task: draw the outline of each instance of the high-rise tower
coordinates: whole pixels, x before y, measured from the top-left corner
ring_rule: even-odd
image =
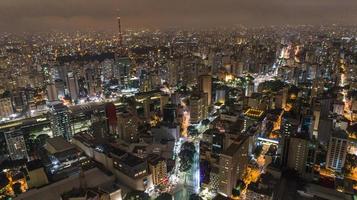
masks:
[[[118,26],[118,39],[119,41],[118,43],[121,47],[122,45],[122,38],[121,23],[121,18],[119,14],[119,9],[118,12],[117,20]]]

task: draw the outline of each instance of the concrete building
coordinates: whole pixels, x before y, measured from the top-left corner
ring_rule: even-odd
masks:
[[[58,94],[56,86],[54,83],[49,83],[47,86],[47,100],[50,102],[54,101],[58,101]]]
[[[346,157],[348,145],[348,136],[346,132],[340,129],[335,129],[337,130],[334,130],[330,138],[328,146],[328,149],[326,161],[326,167],[340,172],[344,165]]]
[[[150,173],[148,171],[148,165],[146,160],[140,158],[128,153],[125,153],[124,155],[119,158],[117,157],[113,157],[113,171],[114,173],[121,182],[126,185],[135,190],[144,191],[148,188],[152,187],[153,185],[152,177]]]
[[[208,99],[207,97],[208,101],[208,105],[211,105],[212,97],[212,76],[210,75],[203,75],[199,76],[199,88],[200,92],[205,93],[207,93]]]
[[[163,122],[170,123],[175,123],[177,118],[177,105],[175,104],[166,104],[163,109]]]
[[[190,114],[190,122],[193,123],[198,123],[204,119],[207,118],[208,112],[208,111],[207,99],[206,100],[205,97],[207,98],[207,96],[208,95],[204,95],[192,94],[189,100]]]
[[[70,96],[72,100],[73,101],[77,100],[79,97],[79,90],[78,81],[76,76],[74,72],[68,72],[67,77],[67,88],[69,91]]]
[[[61,195],[65,192],[69,191],[80,186],[81,179],[79,173],[72,175],[67,178],[45,186],[44,187],[34,188],[26,192],[21,194],[14,199],[18,200],[57,200],[61,199]],[[107,174],[99,169],[98,168],[94,168],[84,172],[84,180],[88,188],[97,187],[104,184],[113,183],[115,180],[115,176]]]
[[[161,94],[160,99],[160,112],[162,116],[164,112],[164,106],[165,108],[166,104],[168,104],[170,99],[169,95],[165,94]]]
[[[287,166],[288,168],[295,169],[300,174],[304,174],[305,170],[308,152],[308,140],[302,138],[292,137],[290,138],[289,147],[288,157]]]
[[[24,137],[22,132],[20,131],[10,131],[5,133],[4,133],[7,146],[9,155],[12,160],[24,159],[28,159],[27,149]]]
[[[60,101],[56,101],[49,104],[50,110],[50,118],[52,133],[54,137],[57,136],[61,136],[65,138],[66,140],[70,140],[72,136],[72,129],[70,123],[70,119],[68,107],[64,105]]]
[[[2,118],[8,117],[12,114],[14,113],[11,101],[11,98],[1,98],[0,101],[0,117],[4,117]]]
[[[149,170],[152,175],[153,184],[155,185],[155,186],[165,182],[163,181],[167,180],[167,167],[165,159],[155,154],[152,154],[148,156],[147,161],[148,159],[148,164]]]
[[[219,164],[219,179],[220,177],[219,183],[218,192],[226,197],[230,197],[232,194],[232,189],[237,186],[237,180],[241,179],[244,174],[248,164],[249,137],[241,136],[235,141],[221,154]]]
[[[117,123],[118,129],[117,131],[118,135],[118,139],[129,143],[134,142],[138,140],[138,122],[135,116],[132,114],[128,112],[122,112],[117,114]]]
[[[26,162],[26,166],[28,174],[28,181],[27,181],[29,189],[40,187],[48,184],[49,183],[44,167],[41,162],[40,160],[33,160],[27,163]]]

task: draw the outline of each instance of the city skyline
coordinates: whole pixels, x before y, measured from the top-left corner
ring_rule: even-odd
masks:
[[[117,30],[113,23],[117,14],[117,9],[120,9],[120,14],[123,19],[123,27],[128,28],[158,28],[181,27],[213,27],[218,25],[225,26],[240,25],[251,26],[274,25],[327,25],[331,24],[348,25],[355,25],[357,22],[357,2],[353,0],[346,0],[342,1],[334,0],[317,0],[311,1],[307,0],[293,1],[271,0],[267,1],[251,0],[253,1],[239,0],[224,0],[220,1],[210,0],[183,1],[171,0],[122,0],[118,1],[112,0],[107,1],[89,0],[60,1],[32,0],[4,0],[0,2],[0,30],[7,32],[28,32],[61,31],[65,32],[72,31],[106,31],[111,32]]]
[[[115,200],[308,200],[314,199],[337,200],[357,200],[357,0],[218,0],[107,0],[0,0],[0,200],[86,200],[90,199]]]

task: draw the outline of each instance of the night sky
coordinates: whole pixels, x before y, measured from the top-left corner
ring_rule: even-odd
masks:
[[[31,32],[57,30],[60,31],[88,30],[107,31],[112,31],[116,30],[116,11],[119,7],[124,28],[162,28],[174,26],[203,27],[220,25],[227,26],[235,24],[239,24],[255,26],[262,25],[280,25],[289,24],[293,25],[302,24],[327,24],[357,25],[357,0],[0,0],[0,32],[19,32],[26,31]]]

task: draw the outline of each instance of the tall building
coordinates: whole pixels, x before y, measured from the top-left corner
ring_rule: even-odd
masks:
[[[225,104],[226,98],[226,90],[224,88],[220,88],[216,90],[215,99],[216,102],[220,103]]]
[[[150,119],[151,115],[151,102],[150,98],[145,98],[143,101],[144,116],[146,119]]]
[[[193,123],[199,123],[199,122],[207,117],[208,113],[207,106],[208,108],[207,102],[208,101],[203,98],[206,97],[207,99],[207,95],[204,95],[192,94],[189,100],[190,112],[190,122]]]
[[[200,92],[205,93],[207,93],[208,97],[208,105],[211,105],[212,95],[212,79],[211,75],[201,75],[199,78],[199,88]]]
[[[237,185],[238,180],[241,179],[245,172],[248,165],[249,137],[243,136],[237,139],[239,140],[234,142],[221,154],[219,164],[220,169],[219,176],[220,180],[219,181],[219,185],[218,189],[219,193],[229,198],[232,194],[232,191]]]
[[[79,91],[78,82],[75,74],[73,73],[75,72],[68,72],[67,77],[67,88],[69,91],[69,93],[71,97],[72,101],[77,100],[79,96],[78,97]]]
[[[295,170],[300,173],[298,174],[302,174],[305,172],[305,168],[307,159],[308,151],[308,145],[309,141],[302,138],[292,137],[290,138],[289,147],[288,158],[287,163],[287,167]]]
[[[320,116],[321,112],[320,111],[320,107],[318,106],[314,106],[313,111],[313,136],[316,138],[318,138],[319,126],[320,120]]]
[[[55,84],[56,91],[59,98],[60,99],[65,96],[65,86],[64,81],[60,80],[56,80],[54,84]]]
[[[58,100],[58,95],[56,85],[53,83],[49,83],[47,86],[47,98],[49,102],[56,101]]]
[[[178,81],[178,63],[174,60],[170,59],[167,63],[167,79],[169,86],[174,87],[177,85]]]
[[[28,159],[28,157],[26,145],[25,140],[21,131],[10,131],[4,133],[9,155],[12,160],[24,159]]]
[[[291,113],[285,113],[282,117],[281,126],[280,130],[282,135],[287,136],[291,136],[295,135],[298,130],[298,129],[300,122],[298,118]]]
[[[298,130],[299,125],[299,121],[295,116],[290,113],[285,113],[282,117],[280,130],[281,138],[279,146],[281,153],[281,165],[282,167],[286,167],[287,165],[289,153],[290,139],[291,137],[296,135]]]
[[[131,62],[130,58],[126,57],[119,57],[121,58],[116,58],[115,61],[113,71],[114,78],[118,79],[120,84],[123,86],[126,86],[130,77],[131,63]]]
[[[117,123],[118,127],[118,131],[117,132],[119,137],[117,138],[119,139],[129,143],[134,142],[136,142],[138,139],[138,122],[135,116],[132,114],[128,112],[122,112],[117,114],[117,118],[118,122]]]
[[[168,94],[161,94],[160,99],[160,112],[162,116],[163,114],[165,105],[169,103],[170,98]]]
[[[288,87],[284,87],[282,90],[282,108],[284,109],[285,108],[287,103],[288,97],[289,88]]]
[[[148,164],[149,170],[152,175],[153,183],[154,185],[158,185],[162,183],[166,180],[167,176],[167,167],[165,159],[155,154],[152,154],[148,156],[147,161],[148,159]]]
[[[114,104],[112,103],[107,103],[105,106],[106,120],[107,118],[108,127],[109,131],[108,129],[110,135],[115,135],[117,130],[116,131],[117,127],[118,121],[117,121],[116,108]]]
[[[221,133],[217,130],[214,130],[212,134],[212,153],[215,155],[220,155],[222,152],[224,148],[224,139],[225,135]]]
[[[123,40],[122,35],[121,20],[121,18],[118,14],[117,18],[118,28],[118,37],[119,45],[121,48]]]
[[[17,90],[12,93],[12,100],[13,106],[16,112],[22,112],[27,109],[28,103],[26,96],[25,91],[21,90]]]
[[[255,85],[254,87],[254,83],[250,82],[249,82],[245,89],[245,96],[249,97],[253,94],[255,90],[254,89]]]
[[[49,104],[50,110],[50,119],[52,132],[54,137],[57,136],[63,136],[66,140],[70,140],[72,136],[72,129],[70,123],[71,123],[70,118],[69,111],[67,106],[63,105],[63,103],[57,101]]]
[[[326,161],[326,167],[340,172],[344,165],[346,157],[348,144],[348,137],[347,133],[343,130],[339,129],[335,129],[337,130],[334,130],[330,138],[328,146],[328,149]]]
[[[174,104],[166,104],[163,110],[163,121],[168,123],[172,123],[176,122],[177,110],[177,106]]]

